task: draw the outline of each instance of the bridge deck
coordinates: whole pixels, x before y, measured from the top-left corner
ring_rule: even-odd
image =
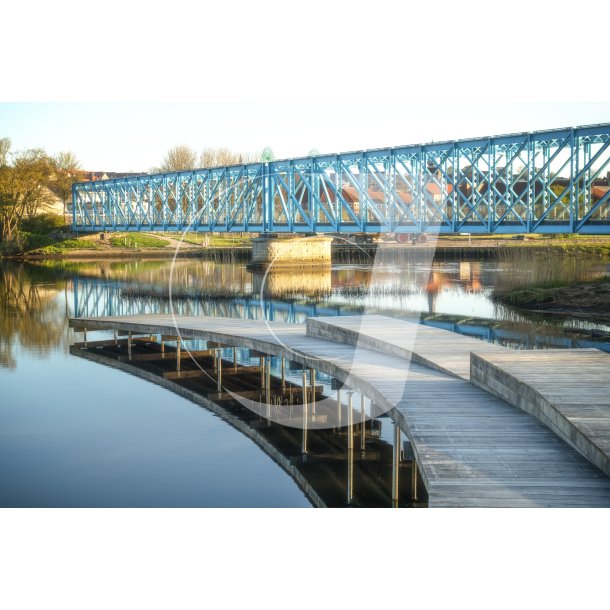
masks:
[[[73,328],[90,330],[121,329],[136,332],[175,335],[177,329],[186,337],[199,338],[247,347],[300,362],[334,376],[387,408],[393,408],[391,415],[411,440],[418,465],[428,491],[430,506],[610,506],[610,479],[534,417],[475,386],[462,377],[432,368],[392,353],[385,353],[307,335],[305,325],[292,325],[260,321],[163,315],[72,319]],[[386,317],[387,332],[398,340],[407,338],[414,333],[413,324]],[[486,345],[475,341],[479,348]]]

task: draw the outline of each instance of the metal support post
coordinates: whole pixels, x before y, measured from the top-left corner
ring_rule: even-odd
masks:
[[[176,369],[179,373],[181,369],[181,340],[179,337],[177,340],[176,365]]]
[[[348,467],[347,494],[347,504],[351,504],[353,499],[354,467],[354,449],[353,426],[353,403],[352,399],[353,395],[353,391],[349,390],[348,393]]]
[[[342,413],[341,394],[341,390],[337,389],[337,429],[338,431],[341,427]]]
[[[353,395],[353,391],[348,389],[348,449],[349,447],[353,448],[353,399],[352,401]]]
[[[392,469],[392,507],[398,507],[399,495],[399,479],[400,457],[400,444],[401,434],[399,426],[395,422],[394,427],[393,452]]]
[[[411,483],[412,489],[412,500],[416,501],[418,498],[417,488],[418,476],[417,464],[415,458],[412,461]]]
[[[305,371],[303,371],[302,376],[302,405],[303,409],[302,430],[303,428],[302,437],[302,454],[306,456],[308,449],[307,445],[308,437],[308,416],[307,393],[307,376]]]
[[[361,395],[361,415],[360,413],[361,419],[361,451],[364,456],[366,449],[366,438],[365,415],[365,399],[364,395]]]
[[[271,358],[268,358],[266,362],[265,373],[265,394],[266,410],[267,422],[269,426],[271,423],[271,384],[270,380]]]
[[[216,368],[217,372],[217,391],[220,395],[222,388],[222,353],[220,349],[216,350],[216,354],[217,364]]]
[[[312,410],[312,415],[315,419],[316,410],[316,406],[315,385],[315,370],[310,368],[310,379],[311,391],[310,400],[312,407],[311,412]]]

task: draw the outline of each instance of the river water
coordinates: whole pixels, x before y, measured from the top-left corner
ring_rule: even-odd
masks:
[[[332,270],[251,274],[243,263],[194,260],[109,262],[48,262],[33,264],[1,264],[0,273],[0,506],[311,506],[312,498],[270,454],[220,417],[163,388],[126,373],[69,355],[69,347],[77,338],[67,324],[68,317],[164,312],[303,322],[307,316],[347,315],[364,311],[403,317],[516,348],[597,347],[610,352],[610,327],[577,319],[529,318],[495,304],[489,297],[495,285],[547,277],[588,277],[607,271],[607,263],[592,259],[573,263],[546,261],[536,269],[519,261],[417,260],[333,265]],[[386,419],[379,421],[377,456],[384,456],[392,435],[392,423]],[[317,468],[314,481],[319,488],[325,488],[332,469]]]

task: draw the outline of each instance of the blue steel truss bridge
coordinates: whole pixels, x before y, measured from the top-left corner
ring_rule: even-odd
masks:
[[[73,229],[79,231],[176,231],[282,233],[393,233],[399,237],[412,233],[563,233],[610,234],[610,123],[591,126],[326,155],[81,183],[73,185]]]

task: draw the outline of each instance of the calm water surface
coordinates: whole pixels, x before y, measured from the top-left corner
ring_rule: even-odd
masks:
[[[366,311],[404,317],[515,347],[598,347],[610,351],[610,328],[580,320],[527,319],[492,303],[489,293],[498,282],[524,281],[538,272],[519,264],[475,261],[427,262],[339,265],[326,272],[251,274],[240,264],[188,260],[172,264],[154,261],[18,264],[3,264],[0,268],[0,506],[310,506],[310,500],[287,473],[247,437],[212,413],[169,391],[129,374],[69,355],[68,348],[75,338],[66,323],[69,316],[169,312],[302,322],[309,315],[346,315]],[[606,271],[607,264],[591,260],[567,271],[583,278]],[[388,419],[381,421],[381,438],[391,442],[392,425]],[[547,263],[544,271],[560,278],[567,272],[562,264],[551,270]],[[172,299],[167,298],[171,279]]]

